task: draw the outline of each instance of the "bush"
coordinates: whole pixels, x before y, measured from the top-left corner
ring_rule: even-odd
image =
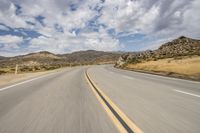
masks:
[[[0,75],[3,74],[5,74],[7,72],[3,70],[0,70]]]
[[[22,73],[23,72],[32,71],[33,69],[33,68],[26,66],[22,67],[19,69]]]
[[[133,58],[131,58],[131,59],[127,61],[127,63],[131,63],[134,64],[142,62],[141,61],[135,57]]]

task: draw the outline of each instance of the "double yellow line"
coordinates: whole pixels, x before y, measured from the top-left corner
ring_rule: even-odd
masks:
[[[109,97],[105,95],[105,94],[95,83],[90,77],[87,70],[85,72],[85,76],[87,81],[96,97],[103,107],[112,121],[119,131],[121,133],[142,133],[142,132],[127,116],[113,103]]]

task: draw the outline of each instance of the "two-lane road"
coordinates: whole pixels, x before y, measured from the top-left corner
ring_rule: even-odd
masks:
[[[10,88],[0,92],[0,133],[80,133],[88,133],[117,132],[117,130],[104,111],[91,91],[85,79],[84,72],[85,68],[72,68],[71,70],[63,71],[55,73],[45,77]]]
[[[94,94],[85,77],[85,73],[86,67],[75,67],[77,68],[68,69],[28,81],[30,82],[19,83],[10,87],[4,87],[0,88],[0,133],[67,133],[65,132],[76,133],[80,132],[83,133],[95,132],[103,133],[118,132],[115,123],[110,118]],[[93,66],[88,69],[88,73],[97,86],[126,114],[126,116],[144,132],[151,133],[175,133],[179,132],[184,133],[200,133],[200,83],[191,81],[170,78],[153,75],[134,72],[116,69],[109,65],[101,66]]]

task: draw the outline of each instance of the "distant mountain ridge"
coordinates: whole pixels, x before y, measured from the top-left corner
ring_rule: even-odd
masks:
[[[46,51],[39,51],[41,52],[26,54],[28,55],[24,55],[21,57],[26,58],[49,58],[56,59],[60,59],[60,57],[50,52]]]
[[[97,51],[93,50],[88,50],[86,51],[78,51],[68,54],[58,55],[61,57],[65,59],[65,61],[69,62],[82,63],[86,62],[91,63],[105,62],[110,61],[108,62],[113,62],[117,61],[117,60],[121,54],[112,52]],[[105,60],[100,60],[103,59]]]
[[[23,71],[32,71],[44,69],[53,69],[66,66],[81,65],[101,64],[108,63],[115,63],[118,59],[120,57],[121,53],[110,52],[98,51],[92,50],[88,50],[86,51],[79,51],[71,53],[65,54],[54,54],[50,52],[46,51],[37,52],[35,53],[31,53],[26,55],[22,55],[13,57],[0,57],[0,68],[14,68],[17,63]]]
[[[183,36],[180,37],[164,44],[159,47],[158,49],[154,50],[148,50],[140,52],[134,52],[126,53],[121,56],[120,57],[115,65],[119,67],[125,65],[123,64],[132,63],[138,63],[144,61],[148,61],[161,59],[175,57],[183,56],[196,55],[200,55],[200,40],[190,38]]]

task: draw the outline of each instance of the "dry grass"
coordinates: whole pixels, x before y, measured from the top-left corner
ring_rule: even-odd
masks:
[[[192,57],[184,57],[177,59],[171,58],[165,59],[161,59],[156,61],[152,61],[144,62],[136,64],[128,64],[126,67],[130,69],[144,70],[145,71],[162,72],[168,74],[178,74],[182,75],[195,77],[199,79],[200,79],[200,56],[194,56]]]

